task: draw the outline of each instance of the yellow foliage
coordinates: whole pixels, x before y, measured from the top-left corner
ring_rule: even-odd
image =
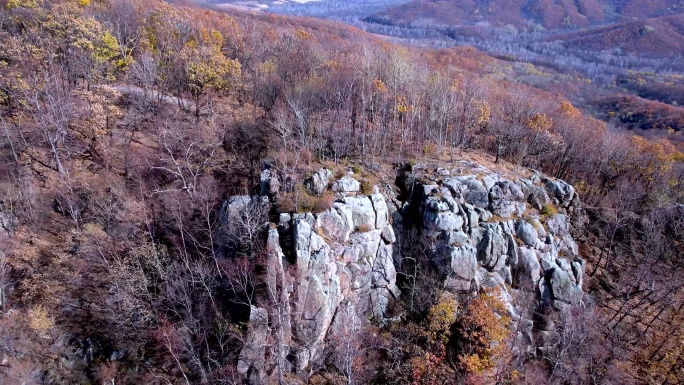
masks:
[[[481,373],[485,370],[493,366],[492,360],[487,357],[483,357],[477,354],[473,354],[469,355],[460,356],[459,359],[464,368],[465,371],[469,373]]]
[[[37,0],[8,0],[6,6],[7,9],[11,9],[19,7],[24,8],[30,9],[34,9],[38,7],[38,3]]]
[[[381,93],[385,93],[387,90],[387,88],[383,81],[379,79],[374,79],[373,82],[373,87],[375,91]]]
[[[400,113],[405,113],[410,112],[413,110],[413,106],[408,104],[406,97],[402,96],[397,96],[396,101],[396,111]]]
[[[543,113],[538,113],[528,120],[527,123],[528,127],[534,131],[545,132],[549,131],[553,127],[553,123],[552,119]]]
[[[675,163],[684,162],[684,154],[678,151],[670,141],[663,139],[656,141],[651,141],[640,136],[632,135],[630,141],[634,148],[632,155],[635,164],[632,166],[641,171],[644,176],[649,180],[654,180],[658,174],[665,173],[672,169]]]
[[[491,109],[489,103],[484,100],[482,101],[476,101],[476,108],[479,110],[477,118],[477,124],[482,127],[488,125],[490,121],[491,117]]]
[[[226,58],[221,52],[208,48],[203,48],[197,49],[185,47],[183,54],[187,61],[186,68],[186,74],[188,81],[188,85],[195,96],[201,95],[205,90],[210,89],[218,91],[228,87],[231,80],[240,76],[241,72],[241,67],[239,62],[235,60]]]
[[[277,68],[277,64],[272,60],[270,59],[260,64],[259,65],[259,72],[263,73],[264,74],[272,74],[276,72]]]
[[[315,36],[312,34],[304,30],[300,29],[298,29],[295,33],[296,37],[300,40],[315,40]]]
[[[431,307],[428,312],[427,323],[427,328],[431,338],[437,339],[446,344],[448,341],[451,333],[450,330],[451,325],[456,322],[457,318],[458,303],[452,298],[448,296],[443,296],[439,301],[439,302]]]
[[[578,118],[581,116],[581,112],[576,108],[568,101],[562,101],[560,107],[560,108],[562,115],[568,118]]]
[[[335,60],[328,60],[323,63],[323,67],[327,69],[339,69],[342,67],[341,63]]]
[[[499,292],[495,291],[486,291],[470,302],[463,315],[460,319],[460,331],[463,338],[468,342],[468,346],[459,357],[459,361],[465,370],[471,373],[480,373],[495,366],[499,361],[504,360],[510,355],[505,342],[510,333],[509,326],[511,322],[504,303],[499,296]]]
[[[100,39],[99,44],[95,45],[93,57],[99,62],[106,62],[112,60],[119,55],[120,49],[119,44],[116,38],[107,30]]]
[[[41,305],[37,305],[31,309],[29,313],[29,327],[42,336],[46,336],[49,331],[53,328],[55,324],[53,318],[49,314],[47,310]]]
[[[455,78],[452,83],[450,89],[451,92],[455,92],[459,90],[461,87],[465,78],[464,78],[463,74],[459,73]]]
[[[558,212],[556,208],[552,203],[548,203],[542,207],[541,212],[542,215],[551,216],[556,215]]]

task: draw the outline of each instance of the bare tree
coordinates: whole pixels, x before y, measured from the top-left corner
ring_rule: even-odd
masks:
[[[156,188],[153,193],[162,193],[172,191],[184,191],[193,199],[197,193],[201,178],[217,164],[223,141],[224,131],[213,132],[207,129],[208,132],[193,132],[182,124],[165,123],[159,126],[159,160],[149,168],[161,171],[172,177],[174,182],[170,189]]]
[[[39,78],[34,78],[32,86],[26,92],[25,96],[34,110],[32,114],[38,129],[48,147],[54,162],[54,167],[59,174],[60,179],[66,178],[68,171],[64,165],[64,158],[68,152],[64,147],[67,140],[69,123],[74,114],[72,97],[69,90],[64,85],[62,79],[58,76],[59,70],[55,68],[51,68],[39,74]]]
[[[8,262],[7,257],[3,250],[0,250],[0,308],[3,312],[7,309],[8,301],[8,292],[12,285],[10,274],[11,270]]]
[[[334,365],[342,372],[346,379],[347,385],[351,385],[365,382],[362,375],[357,376],[365,364],[362,360],[365,348],[363,345],[365,334],[363,319],[357,314],[353,305],[349,304],[342,309],[337,311],[334,327],[335,333],[329,342],[331,346],[334,346],[334,350],[331,354]]]

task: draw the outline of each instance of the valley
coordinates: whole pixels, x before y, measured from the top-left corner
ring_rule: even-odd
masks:
[[[640,134],[665,137],[683,147],[684,140],[679,133],[684,129],[680,118],[684,113],[682,102],[669,96],[684,93],[684,1],[583,1],[576,4],[539,1],[349,1],[323,0],[309,2],[292,1],[216,3],[219,8],[228,6],[280,14],[316,17],[343,22],[394,41],[421,47],[443,49],[460,46],[472,46],[500,60],[491,74],[562,95],[587,111],[614,125],[635,129]],[[632,110],[622,108],[626,103],[606,103],[620,98],[631,100]],[[669,116],[669,124],[661,124],[654,121]],[[664,128],[662,133],[644,132],[654,128]],[[649,112],[655,104],[660,105],[655,115]],[[638,84],[624,80],[638,77]],[[635,88],[648,88],[650,92],[639,92]]]

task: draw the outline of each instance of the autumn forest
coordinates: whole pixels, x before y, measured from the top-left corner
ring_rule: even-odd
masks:
[[[671,102],[682,99],[676,88],[639,80],[640,74],[623,75],[619,80],[637,94],[659,95],[660,102],[634,97],[607,97],[593,106],[579,105],[561,92],[496,75],[513,64],[472,47],[429,48],[401,44],[335,21],[232,10],[221,12],[186,2],[131,0],[0,0],[0,384],[263,384],[676,384],[684,381],[684,154],[676,137],[683,119]],[[473,275],[460,263],[455,250],[472,250]],[[635,135],[631,129],[673,130],[671,135]],[[526,267],[520,262],[528,249],[543,256]],[[560,270],[571,277],[572,285],[558,286]],[[445,269],[440,250],[448,248],[450,257]],[[561,288],[573,294],[562,304]],[[338,222],[352,227],[336,234]],[[549,270],[545,254],[558,262]],[[373,252],[362,256],[374,236]],[[303,290],[304,282],[323,289]],[[363,259],[374,259],[365,271]]]

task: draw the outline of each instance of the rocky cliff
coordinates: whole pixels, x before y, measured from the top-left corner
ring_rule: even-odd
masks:
[[[358,177],[351,172],[334,182],[330,171],[321,168],[304,183],[311,194],[321,194],[331,189],[334,193],[332,207],[320,213],[280,213],[278,223],[271,223],[268,232],[266,278],[271,305],[251,308],[247,340],[240,356],[238,370],[256,383],[291,372],[306,376],[314,365],[321,363],[326,345],[339,339],[340,332],[351,323],[366,322],[387,325],[401,320],[400,291],[397,285],[397,271],[403,263],[398,241],[421,243],[434,267],[443,272],[445,291],[456,298],[466,298],[484,290],[496,291],[506,305],[510,318],[514,320],[517,338],[529,353],[544,348],[534,333],[547,333],[543,320],[526,319],[513,299],[522,297],[547,312],[561,312],[582,301],[584,262],[578,255],[578,248],[571,234],[573,224],[581,226],[582,212],[580,202],[572,186],[532,171],[498,172],[464,160],[451,169],[424,164],[398,166],[393,183],[374,187],[374,194],[362,194]],[[266,170],[262,176],[262,191],[272,197],[278,194],[280,184],[275,173]]]

